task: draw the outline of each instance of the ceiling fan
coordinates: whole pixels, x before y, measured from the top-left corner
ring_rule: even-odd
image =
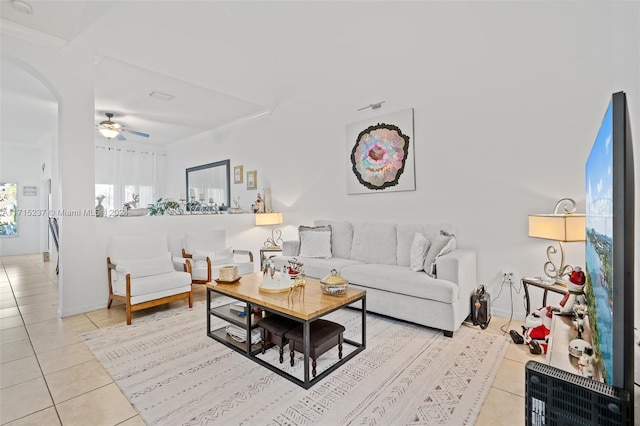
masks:
[[[114,113],[105,113],[107,120],[100,122],[96,127],[101,134],[107,139],[111,139],[115,138],[119,140],[127,140],[122,133],[128,133],[136,135],[142,137],[149,137],[149,134],[125,128],[120,124],[113,121],[112,120]]]

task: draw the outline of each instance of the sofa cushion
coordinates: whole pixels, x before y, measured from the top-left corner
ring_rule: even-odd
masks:
[[[385,291],[412,296],[420,298],[434,300],[445,303],[453,303],[459,299],[458,285],[446,280],[437,279],[421,272],[415,272],[406,267],[392,265],[370,264],[344,266],[340,274],[352,284],[367,288],[373,288]]]
[[[441,232],[431,243],[424,261],[424,271],[432,277],[436,277],[436,259],[441,256],[456,249],[456,243],[455,236],[444,231]]]
[[[331,244],[332,256],[346,259],[350,258],[353,238],[353,226],[351,222],[345,221],[337,221],[317,220],[313,222],[317,226],[323,226],[330,225],[332,230],[331,235]]]
[[[376,264],[393,265],[397,265],[397,245],[396,224],[355,223],[353,240],[350,259],[356,260],[367,263]]]
[[[409,267],[412,271],[416,272],[424,270],[424,260],[430,245],[430,241],[420,233],[415,233],[414,239],[411,246],[410,255],[410,263]]]
[[[331,245],[331,238],[332,228],[328,224],[327,226],[314,227],[302,226],[299,227],[299,233],[300,243],[299,256],[303,257],[318,258],[332,258]]]
[[[111,259],[111,262],[116,265],[116,271],[123,276],[129,273],[131,278],[135,278],[156,275],[174,271],[173,263],[170,251],[153,257],[139,259]]]

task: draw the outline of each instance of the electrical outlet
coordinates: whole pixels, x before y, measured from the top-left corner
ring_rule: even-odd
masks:
[[[514,281],[514,272],[512,269],[508,269],[506,268],[502,270],[502,273],[503,283],[507,283],[512,284]]]

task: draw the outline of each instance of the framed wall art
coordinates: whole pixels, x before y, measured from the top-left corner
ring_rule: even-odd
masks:
[[[256,190],[257,188],[257,171],[253,170],[255,171],[248,171],[247,174],[247,190]]]
[[[244,166],[240,165],[238,166],[234,166],[233,170],[234,172],[234,184],[239,184],[243,183],[243,167]]]
[[[377,193],[415,190],[414,138],[413,125],[413,109],[408,109],[346,125],[347,171],[347,194]]]
[[[17,236],[17,216],[18,212],[17,207],[17,183],[4,183],[0,182],[0,237],[11,236]]]

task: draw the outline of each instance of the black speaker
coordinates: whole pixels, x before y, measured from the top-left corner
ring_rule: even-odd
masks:
[[[532,426],[579,425],[607,426],[632,425],[633,419],[633,401],[627,391],[535,361],[527,361],[525,368],[525,403],[526,425]]]

